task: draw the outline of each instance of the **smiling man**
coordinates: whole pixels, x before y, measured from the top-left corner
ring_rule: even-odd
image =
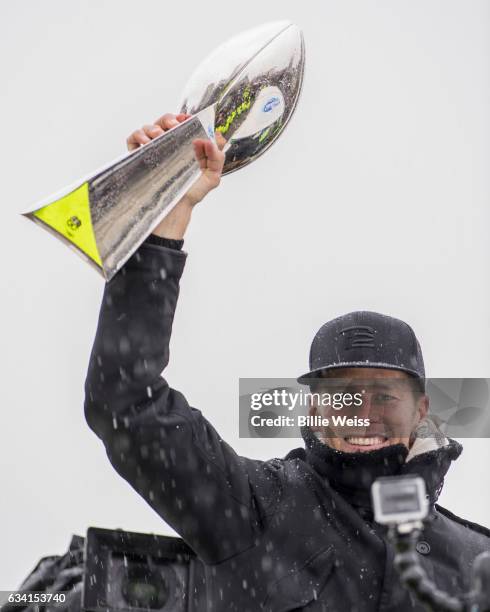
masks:
[[[417,432],[420,425],[426,428],[432,425],[427,421],[428,399],[425,393],[425,371],[421,349],[412,329],[403,321],[373,312],[360,311],[347,314],[328,322],[319,330],[313,341],[310,352],[311,371],[297,379],[300,383],[309,384],[317,400],[320,393],[333,392],[362,397],[362,401],[343,406],[342,413],[345,417],[370,422],[368,427],[347,427],[336,424],[335,411],[330,405],[322,406],[316,400],[310,410],[310,416],[321,415],[329,420],[329,427],[312,428],[325,444],[339,451],[348,452],[362,452],[376,450],[400,443],[409,450],[417,440],[417,447],[420,442]],[[432,426],[431,435],[438,433]]]
[[[208,612],[284,612],[296,610],[340,612],[408,611],[423,610],[399,582],[393,567],[394,552],[383,527],[373,521],[369,486],[379,475],[420,474],[426,482],[431,511],[418,552],[428,574],[438,587],[456,596],[470,589],[471,564],[478,553],[490,549],[490,531],[457,517],[436,504],[447,470],[462,451],[460,444],[430,430],[424,386],[425,376],[421,349],[410,326],[396,319],[371,312],[354,312],[326,323],[314,339],[310,355],[310,371],[299,379],[306,384],[364,390],[365,403],[351,414],[371,419],[369,426],[357,430],[303,428],[304,447],[292,450],[285,458],[262,461],[239,456],[220,436],[199,410],[190,406],[182,393],[170,387],[161,375],[168,362],[171,331],[186,255],[182,250],[183,237],[195,204],[220,182],[224,155],[212,142],[197,141],[194,148],[203,172],[199,180],[113,279],[106,285],[86,382],[85,412],[88,424],[103,441],[112,465],[165,521],[175,529],[205,563],[207,608]],[[167,114],[152,126],[146,126],[127,139],[129,148],[139,147],[186,118]],[[310,415],[319,414],[323,408],[312,404]]]

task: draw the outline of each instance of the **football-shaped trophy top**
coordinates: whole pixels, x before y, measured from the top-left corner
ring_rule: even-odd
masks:
[[[259,156],[275,142],[286,126],[296,107],[302,87],[305,61],[304,41],[300,28],[288,21],[279,21],[259,26],[234,37],[217,48],[199,65],[185,86],[180,112],[195,114],[212,104],[216,105],[215,127],[227,141],[224,175],[248,164]]]

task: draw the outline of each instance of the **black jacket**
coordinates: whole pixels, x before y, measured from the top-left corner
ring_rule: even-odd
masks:
[[[160,375],[168,361],[170,335],[186,253],[157,244],[157,240],[149,239],[106,286],[87,377],[85,413],[88,424],[103,441],[112,465],[166,522],[174,528],[205,563],[209,612],[284,612],[293,610],[354,612],[422,610],[397,580],[393,567],[393,549],[387,541],[385,529],[373,522],[368,495],[369,481],[360,486],[359,479],[349,480],[351,466],[339,464],[340,456],[304,431],[306,447],[293,450],[284,459],[256,460],[238,456],[197,409],[190,407],[182,393],[171,388]],[[435,504],[419,548],[421,562],[438,587],[456,595],[469,589],[471,564],[478,553],[490,549],[490,531],[458,518]],[[401,446],[388,450],[390,470],[423,474],[434,505],[447,469],[461,451],[459,443],[451,441],[450,445],[406,461]]]

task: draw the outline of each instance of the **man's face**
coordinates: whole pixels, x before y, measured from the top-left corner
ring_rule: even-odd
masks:
[[[329,419],[329,427],[313,427],[321,441],[331,447],[344,452],[361,452],[375,450],[387,446],[401,443],[410,448],[417,425],[426,416],[428,408],[428,397],[417,391],[412,377],[404,372],[394,369],[362,368],[338,368],[326,372],[318,387],[313,390],[314,395],[309,413],[312,416],[321,416]],[[357,395],[359,405],[344,405],[340,410],[325,404],[325,400],[319,401],[317,394],[331,394],[343,393],[345,397]],[[352,424],[369,418],[369,425]],[[351,424],[341,423],[339,417],[351,419]],[[333,422],[336,416],[337,424]]]

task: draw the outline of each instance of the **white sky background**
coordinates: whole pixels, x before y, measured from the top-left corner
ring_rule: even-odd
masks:
[[[309,2],[252,0],[240,6],[227,0],[182,5],[160,1],[11,0],[0,4],[1,155],[3,202],[1,253],[2,277],[2,408],[0,412],[0,589],[15,589],[41,556],[65,552],[72,533],[84,535],[88,525],[169,534],[170,529],[111,468],[101,443],[83,421],[83,384],[103,287],[102,278],[54,238],[18,215],[43,198],[121,154],[127,134],[165,112],[176,110],[185,81],[202,57],[233,34],[267,21],[289,17],[305,31],[307,67],[303,95],[293,120],[277,144],[255,164],[224,179],[220,188],[197,209],[184,247],[189,253],[175,324],[167,379],[201,410],[240,454],[266,458],[283,455],[301,440],[238,440],[238,377],[293,377],[306,371],[310,339],[324,321],[354,309],[372,309],[408,320],[420,338],[429,376],[490,377],[489,201],[490,127],[490,2],[474,0],[337,0]],[[455,513],[488,525],[490,440],[466,440],[464,453],[449,472],[441,502]]]

